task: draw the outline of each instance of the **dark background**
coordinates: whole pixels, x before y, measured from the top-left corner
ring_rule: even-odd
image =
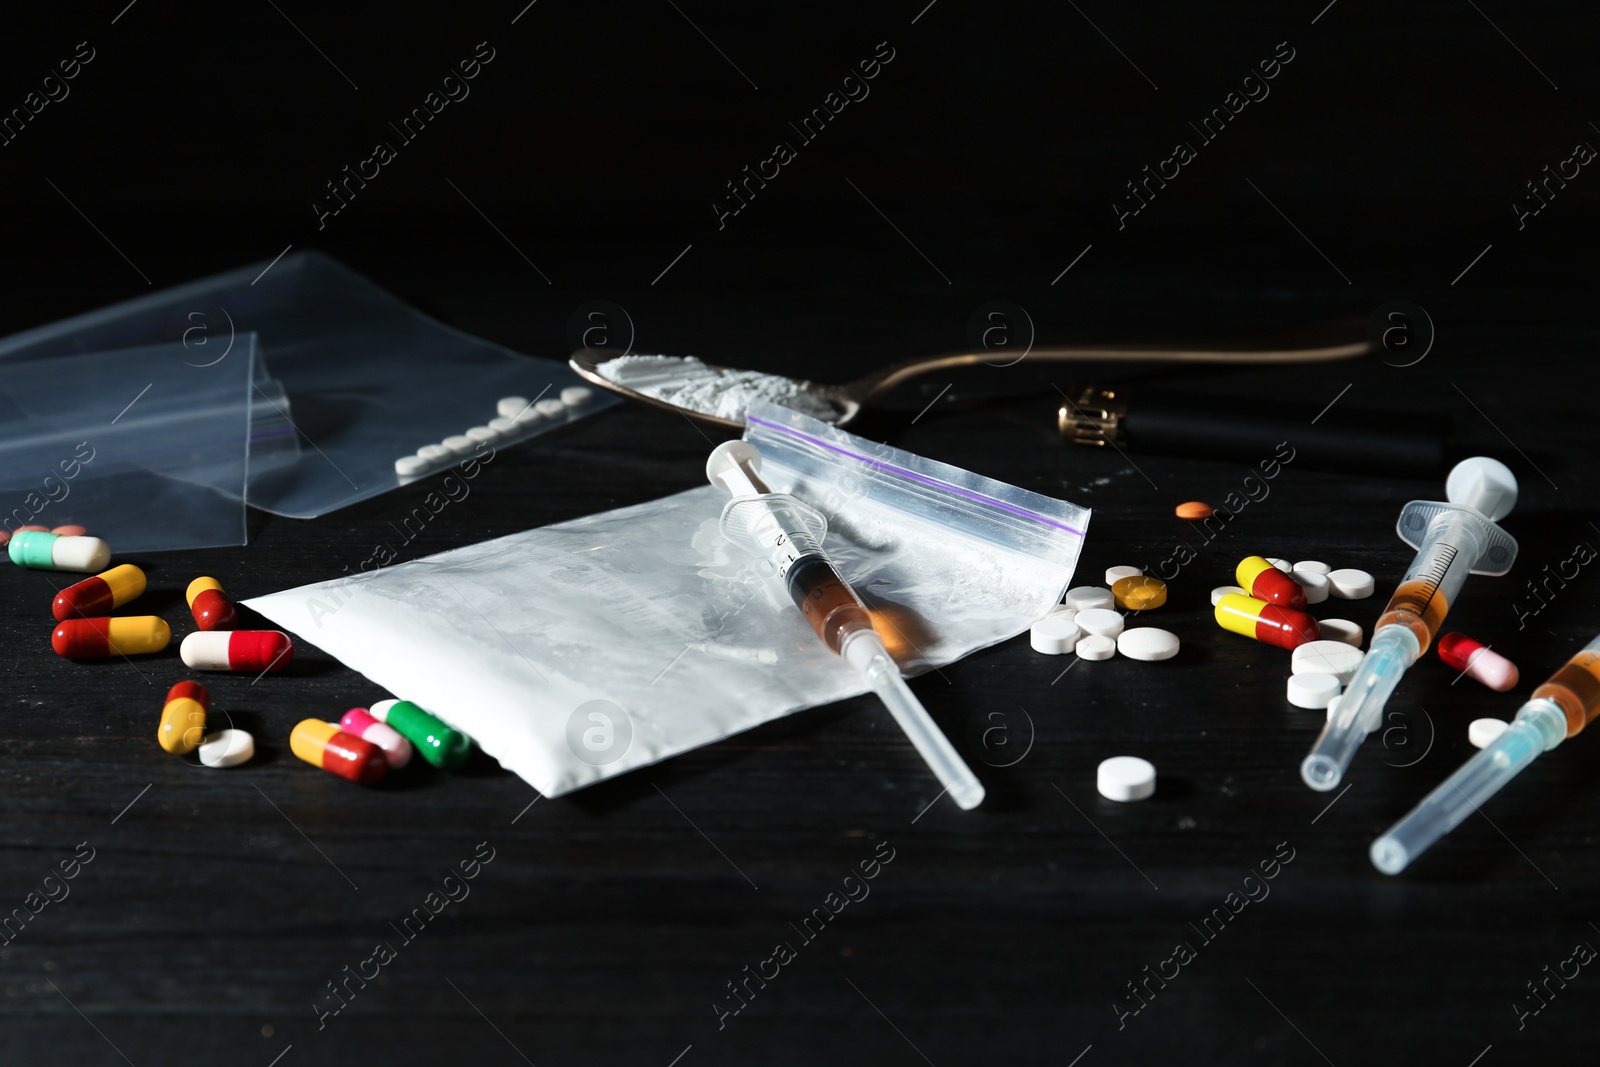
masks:
[[[1513,1003],[1584,941],[1600,945],[1591,737],[1554,751],[1397,880],[1371,869],[1366,844],[1467,755],[1470,718],[1502,715],[1594,633],[1600,579],[1584,570],[1533,616],[1526,584],[1600,538],[1590,485],[1595,195],[1589,166],[1520,230],[1511,201],[1595,129],[1594,17],[1557,4],[1062,5],[776,5],[504,3],[324,9],[298,2],[207,6],[117,2],[12,16],[0,41],[0,109],[12,108],[85,39],[96,57],[0,154],[5,220],[0,331],[23,328],[296,248],[321,247],[443,320],[533,355],[564,358],[577,306],[601,298],[625,307],[641,348],[841,382],[899,358],[965,348],[972,312],[992,299],[1026,307],[1041,342],[1200,338],[1367,314],[1396,298],[1426,307],[1439,335],[1422,363],[1229,370],[1019,366],[906,386],[858,432],[1096,509],[1077,581],[1124,562],[1153,566],[1193,533],[1170,516],[1181,499],[1221,499],[1246,473],[1242,464],[1072,449],[1054,437],[1055,387],[1079,380],[1158,381],[1243,417],[1283,401],[1450,415],[1461,454],[1492,453],[1518,471],[1520,560],[1507,579],[1473,578],[1450,621],[1521,663],[1525,684],[1498,696],[1426,659],[1410,673],[1335,804],[1301,785],[1296,767],[1323,719],[1283,703],[1284,656],[1216,630],[1205,595],[1249,551],[1368,568],[1390,589],[1410,556],[1391,531],[1405,500],[1441,496],[1441,481],[1344,475],[1294,466],[1174,583],[1159,621],[1187,642],[1173,662],[1067,665],[1010,640],[913,685],[984,777],[991,798],[973,814],[937,802],[931,778],[877,705],[864,699],[811,711],[555,802],[481,759],[461,776],[413,772],[368,792],[308,770],[286,751],[290,725],[383,695],[311,647],[283,677],[216,680],[213,702],[258,736],[257,761],[227,774],[180,766],[149,739],[177,658],[78,666],[45,650],[52,574],[0,570],[0,661],[6,669],[0,910],[17,906],[83,840],[96,858],[0,955],[0,1063],[302,1062],[667,1063],[1111,1063],[1522,1062],[1586,1048],[1586,970],[1520,1028]],[[409,558],[697,485],[713,431],[630,405],[502,455]],[[426,483],[308,524],[254,514],[249,548],[149,557],[149,607],[180,624],[187,578],[213,572],[241,599],[338,573],[426,492]],[[474,886],[320,1033],[310,1003],[483,840],[497,852]],[[885,839],[897,852],[873,887],[720,1032],[711,1004]],[[721,231],[710,202],[885,40],[896,58]],[[1296,58],[1122,230],[1111,202],[1286,40]],[[496,57],[411,145],[387,130],[483,40]],[[1191,929],[1283,841],[1296,858],[1213,944]],[[1156,762],[1163,784],[1151,802],[1114,806],[1093,791],[1098,761],[1131,752]],[[384,138],[399,155],[320,231],[311,204]],[[1181,940],[1200,955],[1119,1031],[1115,1003]],[[1380,598],[1333,610],[1371,627]],[[1009,748],[977,741],[998,710]]]

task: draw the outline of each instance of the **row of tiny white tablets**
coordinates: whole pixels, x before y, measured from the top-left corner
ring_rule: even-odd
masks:
[[[1305,590],[1307,605],[1320,603],[1331,597],[1350,600],[1363,599],[1372,595],[1375,590],[1375,582],[1371,573],[1352,568],[1333,569],[1325,562],[1309,560],[1292,563],[1286,560],[1265,556],[1269,563],[1295,580]]]
[[[503,397],[496,404],[497,415],[483,425],[471,427],[463,433],[445,438],[442,443],[424,445],[415,454],[401,457],[394,464],[396,473],[402,477],[418,476],[436,467],[473,455],[481,443],[512,442],[561,417],[571,409],[583,406],[592,398],[592,390],[584,386],[570,386],[561,390],[559,398],[542,398],[534,401],[518,396]]]

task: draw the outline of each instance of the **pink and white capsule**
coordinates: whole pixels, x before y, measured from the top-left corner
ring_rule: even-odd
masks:
[[[411,743],[395,729],[376,719],[365,708],[352,708],[341,717],[340,726],[342,730],[377,746],[381,750],[390,769],[400,769],[410,761],[413,751]]]
[[[1520,673],[1514,663],[1473,639],[1459,632],[1452,632],[1440,638],[1437,646],[1440,657],[1447,665],[1497,692],[1507,692],[1517,685]]]

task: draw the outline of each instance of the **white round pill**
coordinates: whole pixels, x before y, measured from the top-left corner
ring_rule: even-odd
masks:
[[[1070,620],[1074,618],[1076,614],[1076,609],[1064,604],[1058,604],[1047,613],[1047,617],[1061,617]]]
[[[488,428],[501,435],[511,434],[518,426],[518,422],[512,417],[498,416],[487,423]]]
[[[1242,587],[1229,585],[1227,586],[1220,586],[1211,590],[1210,596],[1210,600],[1213,607],[1217,605],[1224,596],[1231,594],[1249,595]]]
[[[1049,655],[1060,655],[1073,651],[1082,634],[1080,629],[1070,617],[1053,614],[1033,624],[1030,630],[1030,644],[1035,651]]]
[[[566,408],[561,400],[552,398],[538,400],[535,407],[539,414],[548,417],[556,417],[562,415]]]
[[[496,409],[498,415],[507,418],[515,418],[523,411],[529,407],[529,402],[526,397],[518,396],[503,397],[497,402]]]
[[[1357,569],[1338,569],[1330,572],[1327,576],[1332,597],[1351,600],[1363,599],[1373,594],[1376,586],[1373,577],[1370,573]]]
[[[1310,560],[1305,561],[1299,561],[1293,564],[1293,570],[1305,570],[1326,575],[1331,571],[1331,567],[1325,562]]]
[[[1341,685],[1349,682],[1364,657],[1360,649],[1338,640],[1318,640],[1303,644],[1295,648],[1292,654],[1292,670],[1295,675],[1322,674],[1334,676]]]
[[[1092,661],[1102,661],[1111,659],[1116,654],[1116,643],[1114,639],[1101,635],[1091,635],[1080,639],[1075,648],[1075,653],[1081,659]]]
[[[1115,582],[1123,578],[1138,576],[1143,574],[1142,568],[1131,566],[1115,566],[1107,569],[1105,573],[1105,583],[1107,587],[1113,586]]]
[[[1123,655],[1131,659],[1150,662],[1166,660],[1176,655],[1180,647],[1180,641],[1176,635],[1166,630],[1152,627],[1136,627],[1122,632],[1117,639],[1117,649]]]
[[[1080,611],[1093,608],[1112,608],[1116,602],[1109,588],[1084,586],[1067,590],[1064,600],[1066,605]]]
[[[447,458],[452,455],[449,449],[437,444],[427,444],[418,449],[417,456],[426,462],[431,464]]]
[[[1291,573],[1293,569],[1292,564],[1287,560],[1271,557],[1264,557],[1269,563],[1279,570],[1285,573]]]
[[[475,442],[469,437],[460,434],[447,437],[441,442],[442,446],[450,452],[457,455],[468,455],[475,451]]]
[[[1510,725],[1507,721],[1491,718],[1481,718],[1472,721],[1469,725],[1468,736],[1471,743],[1476,747],[1481,749],[1494,742]]]
[[[1365,635],[1361,626],[1349,620],[1332,618],[1319,620],[1319,629],[1323,639],[1338,641],[1359,648]]]
[[[588,402],[593,394],[592,390],[585,386],[570,386],[562,389],[560,393],[560,399],[563,404],[569,406],[578,406]]]
[[[532,424],[544,421],[544,417],[534,406],[530,405],[514,416],[513,421],[516,426],[524,428]]]
[[[394,463],[394,468],[397,475],[404,477],[415,476],[428,468],[428,461],[414,454],[397,458]]]
[[[1291,674],[1287,684],[1287,700],[1296,707],[1311,709],[1321,709],[1326,708],[1330,700],[1340,695],[1340,681],[1335,675],[1321,673]]]
[[[1102,761],[1097,768],[1097,788],[1101,795],[1108,799],[1121,802],[1138,801],[1149,797],[1154,793],[1156,784],[1156,770],[1150,762],[1139,757],[1119,756]]]
[[[254,737],[247,731],[232,728],[208,733],[204,741],[198,748],[198,758],[203,765],[215,768],[229,768],[248,762],[254,755]]]
[[[465,431],[464,435],[476,443],[487,443],[497,440],[500,435],[493,429],[488,426],[476,426]]]
[[[1324,602],[1328,599],[1330,585],[1327,576],[1319,572],[1313,571],[1303,571],[1298,568],[1291,572],[1291,577],[1303,589],[1307,605]]]
[[[1078,611],[1074,623],[1087,634],[1114,638],[1121,634],[1125,626],[1123,617],[1115,611],[1105,608],[1091,608]]]

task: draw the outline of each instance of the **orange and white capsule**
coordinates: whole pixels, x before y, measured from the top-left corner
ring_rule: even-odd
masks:
[[[158,741],[163,749],[176,755],[185,755],[197,749],[204,741],[208,704],[207,690],[196,682],[186,680],[178,683],[169,690],[163,709],[158,732]]]
[[[1241,560],[1236,569],[1236,581],[1251,597],[1280,607],[1299,610],[1308,605],[1305,591],[1290,575],[1277,568],[1265,558],[1260,556],[1251,556]]]
[[[192,581],[186,589],[186,599],[196,624],[201,631],[232,630],[236,622],[235,608],[226,595],[219,581],[211,577],[199,577]]]
[[[81,581],[61,591],[53,602],[53,615],[59,622],[73,618],[100,617],[140,596],[146,590],[146,576],[140,568],[131,564],[123,564]]]

